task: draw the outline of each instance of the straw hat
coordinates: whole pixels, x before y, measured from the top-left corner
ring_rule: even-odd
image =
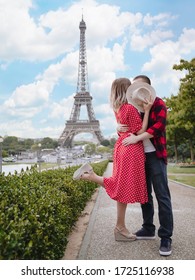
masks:
[[[134,82],[133,84],[128,87],[126,94],[127,99],[129,104],[131,104],[139,110],[137,111],[144,112],[144,110],[142,106],[140,105],[140,101],[145,102],[147,101],[145,100],[150,100],[150,96],[151,96],[151,100],[153,103],[156,97],[156,93],[153,87],[150,85],[144,82]]]

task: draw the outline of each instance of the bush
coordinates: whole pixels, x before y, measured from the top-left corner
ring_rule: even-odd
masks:
[[[20,259],[29,259],[33,260],[42,259],[61,259],[67,244],[67,237],[70,232],[72,227],[78,218],[85,205],[97,187],[96,184],[85,181],[73,181],[72,176],[77,167],[70,167],[66,169],[49,170],[39,173],[34,169],[18,174],[4,176],[4,174],[0,174],[0,259],[7,259],[11,260]],[[107,162],[94,164],[93,168],[98,174],[102,174],[106,168]]]

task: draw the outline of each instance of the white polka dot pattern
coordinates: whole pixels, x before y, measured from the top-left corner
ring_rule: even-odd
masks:
[[[128,136],[129,132],[135,133],[141,129],[142,125],[142,121],[140,116],[136,108],[129,104],[124,104],[116,114],[116,118],[118,123],[124,124],[128,124],[129,128],[128,132],[121,133],[115,145],[113,157],[114,157],[113,170],[112,176],[108,178],[104,178],[104,183],[106,191],[111,198],[117,201],[124,203],[135,203],[137,202],[143,204],[148,201],[145,172],[145,157],[144,150],[142,141],[136,144],[126,146],[122,145],[122,140]]]

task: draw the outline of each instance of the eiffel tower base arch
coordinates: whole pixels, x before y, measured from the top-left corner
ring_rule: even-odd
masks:
[[[66,124],[65,128],[60,138],[59,139],[59,144],[61,147],[72,148],[73,144],[73,140],[76,135],[82,133],[89,133],[93,134],[96,138],[99,144],[104,140],[104,139],[100,130],[99,120],[95,120],[93,121],[81,121],[77,122],[67,121]]]

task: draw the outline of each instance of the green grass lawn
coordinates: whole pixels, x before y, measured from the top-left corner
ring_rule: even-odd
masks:
[[[168,165],[167,172],[168,170],[168,178],[172,180],[180,182],[188,185],[193,186],[195,187],[195,167],[191,168],[193,167],[187,168],[189,167],[182,168],[178,166],[176,166]],[[194,174],[194,176],[193,176],[189,174]]]
[[[195,187],[195,176],[193,177],[178,175],[168,175],[168,179],[174,180],[174,181],[186,184],[187,185]]]
[[[195,174],[195,167],[186,167],[184,168],[177,166],[174,165],[174,166],[168,164],[167,172],[170,173],[176,173],[191,174]]]

